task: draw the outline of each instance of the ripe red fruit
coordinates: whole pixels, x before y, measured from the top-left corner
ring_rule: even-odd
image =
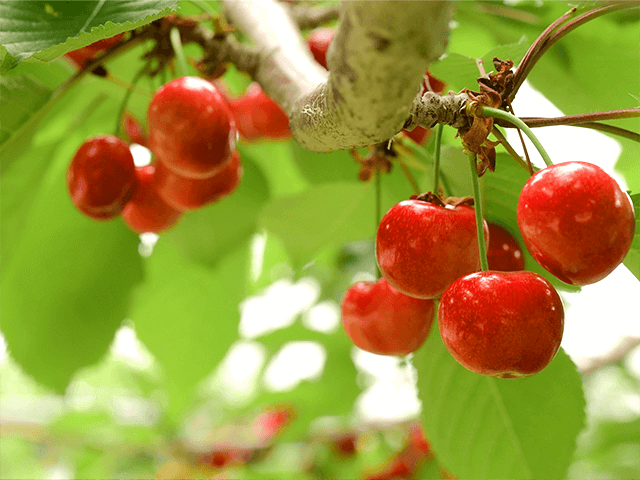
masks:
[[[161,162],[157,162],[154,180],[155,189],[163,200],[173,208],[180,211],[195,210],[229,195],[238,185],[242,176],[242,163],[238,152],[234,151],[231,161],[219,172],[208,178],[202,179],[192,179],[179,176],[170,170]]]
[[[438,298],[455,279],[480,269],[480,258],[476,233],[475,212],[472,206],[460,205],[454,207],[450,205],[440,206],[430,202],[413,199],[399,202],[385,214],[378,228],[376,240],[376,255],[378,264],[383,275],[394,288],[407,295],[418,298]],[[485,237],[489,239],[488,228],[485,221]]]
[[[134,115],[129,112],[124,112],[122,119],[122,127],[124,131],[126,136],[130,142],[146,147],[148,147],[147,136],[141,123]]]
[[[289,118],[279,105],[264,92],[258,83],[252,83],[241,98],[233,99],[228,99],[228,104],[233,116],[238,131],[241,137],[247,140],[253,140],[264,138],[280,139],[291,137],[291,132],[289,128]]]
[[[125,33],[121,33],[112,37],[100,40],[84,47],[67,53],[64,56],[69,59],[80,68],[84,68],[87,62],[93,58],[100,52],[106,50],[120,42]]]
[[[560,297],[551,284],[541,276],[529,271],[511,272],[483,271],[471,274],[456,280],[446,291],[442,297],[438,312],[439,328],[445,347],[462,366],[478,374],[503,378],[512,378],[529,376],[539,372],[547,366],[555,356],[560,346],[564,327],[564,311]]]
[[[524,270],[525,262],[523,252],[519,243],[513,235],[507,230],[499,225],[489,222],[488,224],[490,241],[488,245],[487,254],[488,266],[490,270],[503,271],[515,271]]]
[[[149,146],[159,161],[163,162],[169,169],[184,177],[191,178],[204,178],[212,176],[223,168],[230,160],[235,144],[236,130],[231,113],[223,97],[212,83],[198,77],[181,77],[166,84],[157,91],[150,103],[148,111]]]
[[[341,304],[342,324],[347,334],[355,345],[364,350],[381,355],[406,355],[416,350],[424,343],[430,332],[434,314],[434,301],[409,297],[396,290],[382,277],[376,282],[359,282],[351,286],[344,296]]]
[[[629,250],[635,232],[635,221],[633,207],[628,197],[620,188],[613,178],[597,166],[589,163],[574,161],[559,164],[540,170],[530,178],[521,191],[517,209],[518,224],[527,248],[539,264],[562,281],[574,285],[585,285],[594,283],[604,278],[622,262]]]
[[[134,195],[137,185],[134,160],[127,144],[116,136],[107,135],[92,138],[84,142],[76,153],[69,166],[66,179],[67,188],[73,203],[81,212],[91,218],[99,220],[107,220],[119,215],[126,204]]]
[[[308,46],[315,60],[326,69],[328,68],[326,62],[327,52],[334,35],[334,30],[330,28],[318,28],[309,33],[307,40]]]
[[[341,435],[333,441],[333,445],[336,452],[341,456],[350,457],[354,456],[357,452],[357,447],[358,437],[354,434],[350,433],[346,433]]]
[[[137,167],[135,171],[139,184],[134,196],[125,207],[122,213],[122,216],[126,224],[134,231],[138,233],[151,232],[157,233],[166,230],[176,224],[182,214],[164,202],[156,191],[153,185],[153,180],[155,172],[155,165],[149,165],[141,167]]]

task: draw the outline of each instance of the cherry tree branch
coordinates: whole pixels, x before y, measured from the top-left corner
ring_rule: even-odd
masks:
[[[305,4],[299,3],[297,4],[288,4],[291,15],[298,26],[302,30],[315,28],[338,18],[339,14],[339,6],[335,4],[316,6],[311,7]]]
[[[328,52],[329,73],[316,63],[304,44],[297,26],[286,7],[273,0],[223,0],[226,15],[232,24],[252,39],[259,54],[258,62],[253,76],[268,94],[277,101],[290,116],[290,128],[296,140],[306,149],[322,152],[360,147],[379,143],[392,137],[400,131],[415,110],[414,101],[428,65],[445,51],[452,12],[451,2],[379,1],[374,2],[350,0],[341,2],[339,26]]]

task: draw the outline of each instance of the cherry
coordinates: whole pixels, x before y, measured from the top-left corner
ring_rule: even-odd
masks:
[[[490,270],[505,271],[515,271],[524,270],[525,262],[522,249],[515,237],[509,231],[497,224],[489,222],[488,224],[490,241],[487,251],[487,255],[488,265]]]
[[[151,232],[158,233],[168,229],[177,223],[182,214],[164,202],[155,190],[154,184],[155,165],[151,164],[146,166],[136,168],[135,171],[139,185],[133,197],[125,207],[122,213],[123,218],[126,224],[134,231],[138,233]]]
[[[382,274],[394,288],[407,295],[418,298],[438,298],[455,279],[480,269],[480,258],[476,233],[475,212],[473,207],[462,205],[454,206],[450,205],[440,206],[434,203],[413,199],[397,203],[384,215],[377,231],[376,244],[376,258]],[[485,237],[489,239],[488,228],[485,221]]]
[[[289,118],[279,105],[264,92],[258,83],[252,83],[242,97],[235,99],[228,99],[228,104],[234,118],[237,129],[241,137],[247,140],[253,140],[264,138],[280,139],[291,137],[291,132],[289,128]]]
[[[326,69],[328,68],[326,62],[327,52],[334,35],[334,30],[330,28],[318,28],[309,33],[307,40],[308,46],[315,60]]]
[[[337,453],[342,456],[349,457],[354,456],[357,452],[357,446],[358,438],[355,434],[351,433],[345,433],[336,438],[333,443],[334,448]]]
[[[517,210],[518,224],[527,248],[537,262],[562,281],[574,285],[585,285],[594,283],[604,278],[622,262],[629,250],[635,232],[635,221],[633,207],[628,197],[620,188],[613,178],[597,166],[586,162],[572,161],[551,166],[540,170],[527,181],[520,194]]]
[[[430,332],[434,314],[434,301],[408,297],[395,289],[382,277],[376,282],[358,282],[351,286],[344,295],[341,305],[342,323],[347,334],[356,346],[366,351],[381,355],[406,355],[416,350],[424,343]]]
[[[91,218],[99,220],[107,220],[119,215],[126,204],[134,195],[137,185],[134,160],[127,144],[116,136],[107,135],[92,138],[84,142],[73,158],[68,168],[66,180],[67,188],[73,203],[82,213]]]
[[[526,377],[539,372],[547,366],[555,356],[562,340],[564,325],[564,311],[560,297],[551,284],[539,275],[529,271],[511,272],[483,271],[470,274],[453,282],[442,297],[438,312],[439,328],[445,347],[462,366],[482,375],[504,378]]]
[[[112,37],[100,40],[84,47],[67,53],[64,56],[69,59],[80,68],[84,68],[87,62],[95,57],[100,52],[106,50],[120,42],[125,33],[121,33]]]
[[[141,123],[133,114],[129,112],[124,112],[122,119],[122,126],[125,133],[130,142],[146,147],[148,147],[147,136]]]
[[[198,77],[180,77],[166,84],[157,91],[150,103],[148,111],[149,146],[159,161],[164,163],[167,168],[184,177],[193,178],[204,178],[212,176],[223,168],[230,160],[235,144],[236,130],[231,113],[223,97],[212,83]]]
[[[194,210],[221,199],[232,192],[237,187],[242,176],[242,163],[238,153],[234,150],[232,159],[222,170],[211,177],[203,179],[194,179],[182,177],[169,170],[162,162],[157,162],[154,180],[155,189],[163,200],[174,209],[181,211]]]

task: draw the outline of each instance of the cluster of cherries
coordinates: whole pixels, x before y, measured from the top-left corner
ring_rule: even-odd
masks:
[[[549,364],[559,350],[564,328],[564,312],[561,300],[554,287],[540,275],[525,270],[522,251],[510,233],[495,225],[484,223],[485,238],[489,238],[488,271],[481,271],[474,208],[468,205],[444,202],[434,195],[428,194],[397,203],[382,218],[376,236],[376,258],[383,277],[376,282],[358,282],[348,289],[341,304],[343,327],[356,346],[376,354],[405,355],[418,349],[428,337],[433,321],[436,299],[440,299],[438,309],[438,325],[445,347],[461,365],[479,374],[503,378],[525,377],[539,372]],[[538,263],[561,281],[578,286],[592,284],[606,277],[622,262],[630,248],[635,229],[634,210],[629,198],[606,172],[591,163],[572,161],[544,168],[531,177],[520,192],[517,208],[518,226],[527,249]]]

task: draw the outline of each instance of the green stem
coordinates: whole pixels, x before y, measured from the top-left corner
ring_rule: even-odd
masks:
[[[441,145],[443,129],[443,124],[438,124],[436,129],[435,150],[434,175],[434,184],[433,193],[438,195],[439,182],[440,160],[441,149]]]
[[[478,179],[476,160],[476,154],[472,152],[468,152],[471,171],[473,189],[474,199],[474,205],[476,221],[478,243],[479,249],[481,268],[483,271],[488,270],[488,264],[486,250],[486,244],[484,232],[484,227],[481,197]]]
[[[511,123],[521,129],[530,139],[540,154],[547,166],[552,166],[553,164],[547,152],[528,126],[519,118],[505,111],[481,105],[477,105],[477,108],[475,112],[478,116],[485,117],[489,117],[501,119]]]
[[[187,76],[188,72],[187,63],[182,44],[180,35],[180,31],[175,27],[170,31],[170,39],[174,53],[178,63],[178,66],[181,76]]]

